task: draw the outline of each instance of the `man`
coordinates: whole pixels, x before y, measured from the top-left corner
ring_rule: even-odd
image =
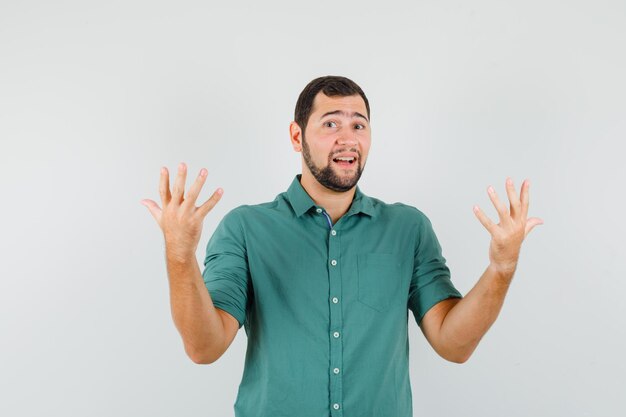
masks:
[[[505,187],[510,201],[510,212],[489,186],[489,196],[499,214],[500,224],[495,224],[476,206],[473,212],[492,236],[489,252],[490,263],[472,290],[464,297],[454,287],[438,241],[428,218],[418,209],[401,203],[389,204],[363,194],[357,185],[367,160],[371,138],[369,102],[360,87],[346,77],[328,76],[312,80],[300,94],[289,132],[294,151],[302,153],[302,175],[296,175],[287,191],[278,195],[273,202],[236,207],[223,218],[207,245],[204,271],[201,275],[195,256],[204,217],[223,195],[220,188],[200,208],[194,205],[206,177],[205,168],[183,198],[187,166],[181,163],[171,196],[167,168],[162,169],[160,187],[163,211],[152,200],[143,200],[164,232],[173,318],[190,358],[197,363],[212,364],[228,349],[240,327],[245,326],[248,342],[244,371],[235,405],[236,417],[412,416],[412,401],[408,363],[408,313],[409,309],[430,344],[441,357],[459,364],[467,360],[498,315],[515,270],[522,241],[534,226],[543,223],[539,218],[527,219],[529,183],[524,181],[519,198],[509,178]]]

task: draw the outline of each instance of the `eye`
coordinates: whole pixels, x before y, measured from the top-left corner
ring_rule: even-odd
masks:
[[[332,124],[336,124],[335,123],[334,121],[328,121],[324,123],[324,126],[330,127],[334,127],[332,126],[327,126],[332,123]]]
[[[357,129],[359,130],[365,129],[365,126],[362,124],[356,124],[355,127],[356,127],[360,126],[361,127]]]

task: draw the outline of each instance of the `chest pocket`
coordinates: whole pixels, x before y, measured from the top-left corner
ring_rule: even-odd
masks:
[[[397,296],[399,290],[401,278],[401,264],[396,254],[379,253],[357,254],[358,290],[358,301],[380,312],[387,310]]]

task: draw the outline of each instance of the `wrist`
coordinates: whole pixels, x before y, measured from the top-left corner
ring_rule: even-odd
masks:
[[[180,264],[182,265],[189,264],[196,260],[195,255],[195,251],[177,249],[166,244],[166,261],[170,264]]]
[[[513,263],[506,264],[490,263],[488,269],[496,276],[500,279],[508,283],[512,280],[515,271],[517,266],[517,262]]]

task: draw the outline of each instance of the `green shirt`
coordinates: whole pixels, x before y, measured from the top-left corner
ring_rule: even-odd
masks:
[[[208,243],[204,265],[203,278],[215,306],[232,314],[245,329],[248,339],[244,370],[234,407],[236,417],[412,417],[412,396],[409,373],[408,313],[409,309],[418,324],[429,309],[444,299],[463,296],[454,288],[439,244],[428,218],[416,208],[400,203],[388,204],[363,194],[357,186],[351,207],[334,225],[323,207],[317,206],[301,185],[299,173],[287,191],[279,194],[274,201],[255,205],[243,205],[232,210],[222,219]]]

